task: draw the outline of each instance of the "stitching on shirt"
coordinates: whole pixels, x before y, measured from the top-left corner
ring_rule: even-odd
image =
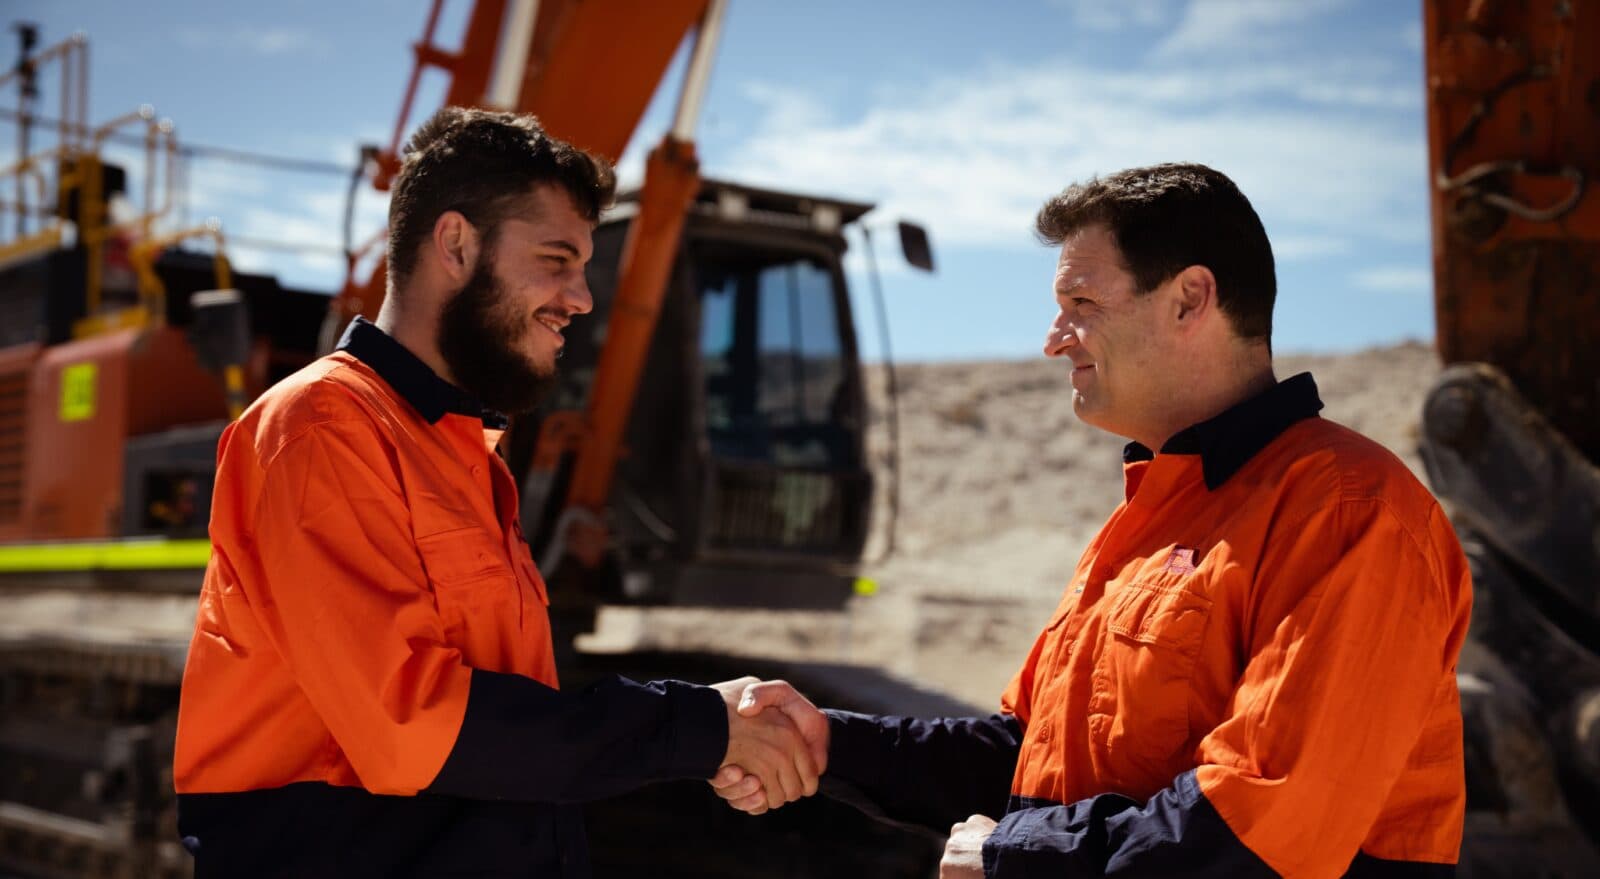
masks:
[[[307,422],[282,438],[266,459],[257,456],[257,464],[263,481],[270,478],[272,470],[290,447],[299,444],[318,429],[336,425],[370,427],[374,425],[374,419],[348,415],[328,416]],[[263,519],[260,506],[265,499],[265,493],[258,493],[254,500],[249,526],[241,528],[242,535],[254,543],[256,534],[255,524]],[[339,382],[327,382],[332,388],[345,392],[355,400],[355,394],[348,394],[348,389]],[[250,436],[252,450],[259,437],[254,432]],[[319,380],[316,384],[322,384],[324,380]]]

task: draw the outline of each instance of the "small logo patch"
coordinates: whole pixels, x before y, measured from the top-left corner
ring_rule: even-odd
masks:
[[[1186,575],[1192,573],[1196,570],[1195,563],[1195,549],[1181,546],[1173,549],[1162,569],[1166,572]]]

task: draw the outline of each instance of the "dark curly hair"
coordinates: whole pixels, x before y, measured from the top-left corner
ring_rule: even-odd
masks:
[[[441,214],[456,210],[483,233],[486,247],[492,246],[499,225],[538,185],[557,184],[571,196],[576,210],[593,224],[614,196],[615,178],[610,162],[548,135],[534,116],[446,106],[415,130],[404,148],[402,166],[394,181],[388,214],[388,272],[397,289],[406,282],[415,267],[418,255]]]
[[[1269,342],[1276,289],[1274,259],[1264,227],[1248,200],[1228,176],[1201,164],[1173,163],[1129,169],[1071,186],[1044,204],[1036,218],[1036,233],[1045,244],[1059,245],[1077,229],[1099,224],[1110,230],[1140,293],[1147,293],[1190,265],[1205,265],[1216,277],[1218,305],[1240,337]]]

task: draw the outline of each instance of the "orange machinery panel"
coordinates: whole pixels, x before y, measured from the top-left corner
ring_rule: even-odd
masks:
[[[620,157],[684,37],[704,16],[709,0],[544,0],[539,5],[519,91],[517,110],[536,114],[550,134],[615,160]],[[485,106],[494,61],[509,39],[506,0],[475,0],[458,52],[446,53],[424,43],[418,58],[445,67],[452,75],[444,103],[457,106]],[[424,40],[430,40],[440,11],[435,5]],[[396,148],[403,133],[396,131]]]
[[[614,160],[619,159],[685,36],[704,16],[708,0],[597,0],[548,2],[542,3],[528,73],[524,80],[519,109],[536,114],[550,134]]]
[[[201,367],[182,331],[168,327],[129,329],[60,345],[46,350],[34,365],[26,396],[22,536],[29,540],[45,540],[114,537],[120,532],[125,439],[179,425],[226,419],[227,412],[221,383]]]
[[[1480,360],[1502,368],[1525,396],[1593,460],[1600,460],[1600,51],[1600,3],[1527,3],[1498,0],[1430,0],[1424,3],[1429,136],[1438,348],[1445,363]]]

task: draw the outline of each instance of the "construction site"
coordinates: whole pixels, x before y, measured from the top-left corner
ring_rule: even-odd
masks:
[[[746,180],[696,154],[730,8],[757,0],[411,0],[391,12],[419,30],[391,95],[400,110],[379,140],[339,130],[347,162],[283,155],[240,142],[187,143],[184,125],[145,106],[91,108],[101,36],[92,10],[69,32],[17,20],[0,50],[0,137],[14,142],[0,171],[0,877],[193,877],[193,859],[181,841],[173,762],[180,696],[207,564],[220,439],[264,391],[329,354],[355,318],[377,319],[389,283],[382,212],[412,131],[442,105],[533,113],[550,135],[634,169],[596,225],[586,278],[594,309],[567,328],[554,386],[536,412],[515,416],[495,451],[517,487],[517,527],[543,585],[563,691],[614,676],[708,684],[749,675],[787,680],[819,706],[876,715],[989,716],[1061,599],[1076,561],[1124,498],[1123,439],[1086,424],[1072,413],[1066,368],[1026,347],[1007,357],[894,357],[884,287],[911,299],[948,269],[942,229],[816,179]],[[1600,876],[1600,111],[1600,2],[1413,2],[1423,68],[1407,83],[1427,128],[1416,157],[1428,211],[1413,231],[1430,264],[1431,338],[1382,338],[1331,351],[1274,346],[1277,377],[1312,372],[1330,418],[1396,454],[1446,509],[1472,569],[1472,620],[1458,668],[1467,806],[1458,874],[1475,879]],[[888,820],[829,797],[810,797],[760,817],[731,811],[703,781],[674,781],[583,804],[594,876],[936,877],[950,831]],[[257,167],[312,175],[343,222],[314,234],[341,282],[317,286],[275,266],[289,256],[187,205],[189,166]],[[1036,281],[1041,340],[1050,318],[1048,261]],[[1072,179],[1035,180],[1040,203]],[[652,111],[666,120],[657,142],[643,135]],[[980,309],[947,317],[951,326],[988,320]]]

